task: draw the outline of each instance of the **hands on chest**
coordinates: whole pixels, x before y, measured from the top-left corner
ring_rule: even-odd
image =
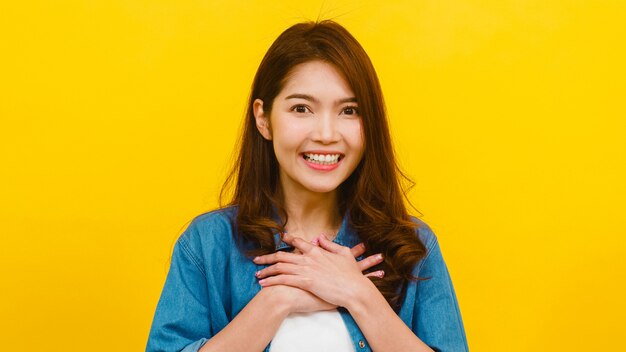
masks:
[[[285,303],[289,305],[291,312],[309,312],[333,309],[339,306],[344,306],[362,290],[363,285],[372,285],[368,277],[383,277],[385,273],[381,270],[366,274],[362,272],[382,262],[382,254],[371,255],[362,260],[357,262],[355,258],[365,253],[365,247],[362,243],[350,248],[332,242],[322,234],[310,242],[288,234],[283,234],[283,241],[296,249],[292,252],[278,252],[254,258],[255,264],[270,265],[256,273],[260,285],[265,289],[271,288],[275,293],[284,297]]]

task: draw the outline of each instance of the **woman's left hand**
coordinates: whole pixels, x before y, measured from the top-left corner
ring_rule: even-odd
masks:
[[[366,258],[360,262],[356,261],[350,248],[332,242],[322,235],[317,238],[319,247],[302,239],[285,234],[283,238],[284,242],[298,249],[302,254],[283,252],[278,252],[258,257],[253,260],[257,264],[274,264],[259,271],[257,277],[262,280],[258,282],[264,287],[276,285],[286,285],[300,288],[310,292],[329,303],[344,307],[361,292],[365,292],[364,288],[372,285],[371,281],[363,275],[362,271],[382,261],[382,256],[376,255]],[[378,272],[371,276],[381,276],[385,273]]]

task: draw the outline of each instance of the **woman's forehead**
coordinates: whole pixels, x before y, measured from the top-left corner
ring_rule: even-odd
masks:
[[[329,98],[345,101],[350,100],[354,100],[354,94],[349,84],[337,67],[329,63],[322,61],[310,61],[295,66],[285,78],[285,82],[279,95],[284,99],[290,96],[301,96],[299,97],[308,96],[317,100]]]

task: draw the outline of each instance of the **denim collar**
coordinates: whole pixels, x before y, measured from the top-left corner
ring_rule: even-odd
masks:
[[[347,211],[343,217],[341,226],[338,233],[335,237],[332,242],[351,248],[358,244],[360,242],[360,238],[354,229],[350,226],[349,215]],[[293,247],[282,241],[280,234],[278,232],[274,234],[274,240],[276,244],[276,251],[289,249],[290,251]],[[281,221],[276,211],[274,211],[273,217],[275,221],[279,222]]]

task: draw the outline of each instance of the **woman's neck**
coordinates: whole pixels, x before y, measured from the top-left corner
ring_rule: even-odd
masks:
[[[288,216],[288,221],[286,225],[286,231],[292,235],[311,241],[320,234],[324,234],[331,239],[335,236],[341,226],[342,218],[338,207],[336,190],[326,193],[317,193],[304,190],[298,190],[283,190],[283,198],[285,210]]]

